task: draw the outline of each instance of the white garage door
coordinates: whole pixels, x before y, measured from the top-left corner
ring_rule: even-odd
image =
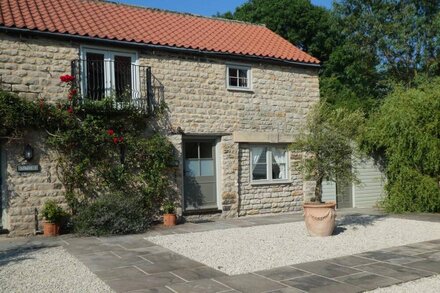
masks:
[[[365,208],[369,208],[377,206],[378,201],[382,200],[384,193],[384,189],[385,177],[380,171],[374,164],[373,160],[370,159],[365,162],[357,163],[355,167],[358,173],[358,177],[362,183],[359,185],[354,185],[354,207]]]
[[[352,186],[352,202],[348,205],[359,208],[368,208],[375,207],[384,195],[384,189],[385,177],[374,164],[374,160],[370,159],[364,162],[358,162],[354,164],[354,167],[357,171],[361,184]],[[324,181],[323,184],[323,201],[336,201],[336,183]],[[343,194],[339,194],[337,202],[340,207],[348,207],[343,200],[346,195],[347,188],[340,188],[338,192]]]

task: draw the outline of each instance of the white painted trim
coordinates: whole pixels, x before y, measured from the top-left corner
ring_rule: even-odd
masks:
[[[222,159],[223,157],[221,153],[221,138],[220,138],[216,140],[215,151],[215,161],[216,167],[215,165],[216,171],[216,186],[217,206],[220,211],[221,210],[223,209],[222,204],[222,172],[223,161]]]
[[[114,49],[110,49],[105,47],[93,46],[88,46],[80,45],[80,58],[81,62],[86,59],[86,54],[90,52],[91,53],[103,54],[104,56],[104,65],[104,71],[105,95],[110,96],[112,90],[114,90],[114,86],[113,82],[115,82],[114,67],[109,66],[109,62],[114,61],[114,56],[117,55],[121,56],[130,57],[132,60],[131,64],[134,65],[137,72],[132,72],[132,88],[133,92],[140,92],[139,67],[139,56],[137,51],[132,50]],[[82,70],[82,74],[81,78],[82,82],[82,95],[85,96],[85,90],[87,87],[87,80],[85,74],[86,70]]]

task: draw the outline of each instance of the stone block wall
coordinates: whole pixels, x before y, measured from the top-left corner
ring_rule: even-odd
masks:
[[[294,183],[290,186],[254,186],[245,181],[248,176],[245,162],[248,155],[246,148],[235,141],[233,134],[238,131],[245,131],[252,137],[256,133],[270,133],[280,137],[291,137],[300,129],[311,106],[319,100],[318,69],[256,62],[246,62],[252,69],[252,91],[235,91],[226,89],[226,65],[238,63],[227,60],[212,58],[204,58],[187,54],[148,50],[138,51],[140,65],[150,66],[154,75],[165,87],[165,101],[169,108],[166,130],[175,133],[178,128],[186,135],[208,135],[219,138],[221,155],[221,183],[220,194],[223,217],[282,211],[297,211],[303,193],[301,180],[291,168]],[[84,44],[47,38],[0,34],[0,87],[32,100],[43,98],[48,102],[56,102],[66,98],[67,88],[60,83],[59,75],[71,73],[71,60],[79,58],[80,46]],[[6,215],[2,219],[4,227],[18,234],[32,233],[34,229],[35,208],[39,209],[47,198],[54,198],[61,201],[62,187],[56,176],[54,155],[34,137],[28,142],[36,146],[42,173],[28,174],[19,174],[15,171],[17,163],[21,158],[25,141],[15,141],[3,146],[6,151],[7,162],[6,195]],[[169,137],[176,149],[179,165],[173,175],[176,183],[175,192],[182,196],[183,184],[182,134]]]
[[[289,161],[289,183],[263,184],[256,184],[251,182],[250,157],[250,148],[248,144],[240,144],[239,153],[239,201],[238,212],[239,216],[273,213],[302,211],[303,198],[303,182],[301,174],[295,168],[297,155],[290,152]]]
[[[245,63],[251,67],[252,75],[252,91],[227,90],[226,85],[226,65],[237,63],[211,58],[204,58],[188,55],[163,53],[159,52],[143,52],[140,56],[140,65],[151,66],[153,75],[165,86],[165,100],[170,110],[169,122],[173,128],[179,127],[187,134],[225,133],[230,134],[236,131],[270,132],[291,135],[297,132],[304,122],[311,105],[319,101],[319,89],[318,70],[314,68],[310,69],[293,66],[286,66],[257,63]]]
[[[34,233],[37,223],[38,229],[42,229],[41,208],[47,199],[54,199],[60,203],[64,204],[64,189],[57,176],[56,167],[56,155],[47,148],[42,141],[43,133],[31,133],[18,140],[13,140],[3,143],[0,147],[3,151],[5,163],[4,177],[2,187],[2,226],[10,231],[10,235],[24,235]],[[73,44],[69,42],[30,37],[7,35],[0,32],[0,85],[4,90],[13,92],[30,100],[43,99],[48,102],[55,102],[66,98],[68,89],[60,84],[60,75],[71,73],[71,60],[79,58],[79,44]],[[34,149],[34,158],[30,163],[40,165],[41,172],[31,173],[17,173],[17,165],[23,163],[23,152],[24,146],[29,143]],[[34,219],[37,214],[37,221]]]

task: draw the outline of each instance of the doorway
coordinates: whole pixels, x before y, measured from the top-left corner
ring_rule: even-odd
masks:
[[[186,211],[210,209],[218,209],[217,199],[216,164],[216,139],[186,139],[183,144],[184,162],[184,207]]]

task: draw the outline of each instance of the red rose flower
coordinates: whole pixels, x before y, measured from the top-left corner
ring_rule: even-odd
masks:
[[[68,113],[72,114],[73,112],[73,108],[70,106],[67,110]]]
[[[122,136],[120,138],[119,136],[119,141],[121,144],[124,140]]]
[[[114,144],[117,144],[118,143],[118,139],[119,138],[115,137],[113,139]]]
[[[114,130],[113,129],[109,129],[108,131],[107,129],[107,132],[109,136],[113,136],[114,134]]]
[[[77,94],[78,92],[78,90],[76,89],[72,89],[71,88],[70,93],[72,96]]]
[[[60,76],[61,83],[62,82],[67,82],[65,83],[73,81],[75,78],[74,76],[70,75],[62,75],[64,76]]]

